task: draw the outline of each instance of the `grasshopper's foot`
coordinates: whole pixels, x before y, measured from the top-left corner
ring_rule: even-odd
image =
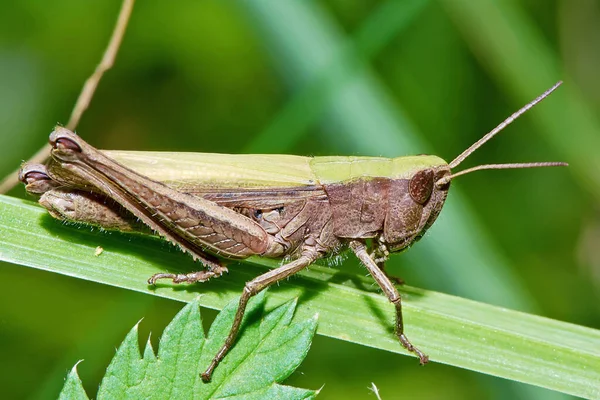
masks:
[[[226,267],[221,266],[210,270],[205,270],[184,274],[161,273],[155,274],[148,279],[148,284],[155,285],[157,280],[162,279],[171,279],[173,283],[179,284],[180,283],[188,283],[205,282],[213,278],[220,277],[223,273],[228,272]]]
[[[415,353],[419,358],[420,365],[424,365],[428,363],[429,361],[429,357],[417,348],[412,345],[408,339],[404,334],[400,334],[398,337],[403,347],[410,352]]]
[[[213,370],[208,371],[208,370],[202,373],[201,374],[201,378],[204,383],[208,383],[211,381],[212,375]]]

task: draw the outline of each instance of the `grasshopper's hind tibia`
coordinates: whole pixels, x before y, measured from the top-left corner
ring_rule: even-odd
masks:
[[[349,241],[349,246],[367,269],[372,276],[386,295],[390,302],[394,304],[396,312],[396,318],[395,331],[398,338],[403,347],[410,352],[414,353],[419,357],[421,366],[425,364],[429,361],[428,356],[412,345],[404,333],[403,317],[402,312],[401,297],[397,290],[394,286],[390,279],[368,254],[366,246],[363,242],[356,240]]]
[[[50,177],[46,166],[39,164],[28,164],[22,166],[19,178],[26,186],[28,193],[35,195],[41,195],[39,203],[48,210],[49,214],[59,220],[69,222],[82,223],[97,226],[108,230],[131,231],[142,232],[149,231],[146,226],[136,221],[134,216],[114,201],[98,193],[65,187]],[[154,285],[158,279],[170,279],[175,283],[182,283],[205,282],[212,278],[218,277],[229,271],[225,267],[217,264],[215,259],[216,265],[209,269],[186,274],[158,273],[149,278],[148,283]],[[204,253],[202,257],[210,257]]]
[[[78,201],[85,197],[80,193],[91,193],[110,200],[126,211],[124,215],[131,215],[133,220],[142,223],[204,264],[208,270],[185,275],[175,274],[158,274],[150,278],[149,283],[153,284],[159,279],[172,279],[174,283],[203,281],[220,276],[227,270],[216,257],[241,258],[277,251],[280,246],[260,225],[246,217],[206,199],[178,191],[127,168],[107,157],[65,128],[57,127],[50,137],[52,148],[52,159],[47,168],[39,165],[24,166],[20,177],[31,193],[41,194],[45,191],[46,207],[59,219],[71,219],[70,195],[58,192],[54,193],[54,188],[67,188],[74,193]],[[102,203],[93,199],[86,203],[101,208]],[[96,225],[100,222],[92,216]]]
[[[123,166],[89,145],[78,136],[64,128],[57,127],[50,137],[53,161],[48,172],[51,178],[67,185],[80,186],[103,194],[112,199],[157,233],[198,259],[218,276],[224,269],[216,259],[208,253],[229,258],[245,258],[252,255],[259,255],[272,250],[272,246],[277,246],[261,226],[249,219],[233,211],[208,200],[178,191]],[[185,282],[195,281],[194,277],[190,276]]]

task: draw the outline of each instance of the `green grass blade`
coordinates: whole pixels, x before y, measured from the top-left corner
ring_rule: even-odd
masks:
[[[588,398],[600,397],[600,331],[496,307],[460,298],[405,286],[402,291],[405,301],[407,333],[414,343],[431,356],[431,360]],[[165,284],[151,290],[145,280],[154,273],[162,271],[188,271],[198,268],[190,259],[159,239],[140,235],[111,232],[94,232],[86,227],[66,226],[53,220],[40,207],[26,201],[0,196],[0,260],[181,301],[189,302],[201,294],[200,303],[207,307],[219,309],[239,294],[244,283],[273,266],[275,262],[256,259],[251,262],[231,266],[229,275],[205,284],[174,287]],[[371,279],[349,275],[331,268],[315,266],[271,290],[268,295],[267,307],[281,304],[294,297],[300,298],[297,314],[300,318],[309,318],[317,311],[319,315],[318,333],[360,344],[398,353],[404,353],[392,333],[393,310],[385,298],[378,293]],[[105,250],[98,257],[94,254],[98,245]]]

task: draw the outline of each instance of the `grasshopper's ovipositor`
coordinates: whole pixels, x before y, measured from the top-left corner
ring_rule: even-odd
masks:
[[[450,171],[515,119],[546,97],[559,86],[559,82],[511,116],[449,163],[436,156],[410,156],[391,159],[376,157],[308,157],[277,155],[224,155],[193,153],[159,153],[98,151],[66,128],[57,127],[50,137],[53,158],[47,165],[24,164],[19,176],[29,193],[41,195],[40,202],[55,218],[90,223],[113,229],[131,230],[149,228],[201,261],[207,269],[187,274],[157,273],[149,279],[149,285],[164,277],[176,283],[203,282],[220,276],[227,270],[221,259],[242,259],[254,255],[273,258],[291,257],[291,261],[248,282],[244,288],[233,324],[224,344],[201,377],[208,382],[215,368],[234,344],[249,299],[270,285],[298,272],[320,258],[349,247],[365,266],[396,309],[396,333],[401,344],[419,357],[421,365],[429,358],[413,345],[404,334],[400,294],[382,268],[390,253],[403,250],[422,237],[441,211],[453,178],[476,170],[562,166],[568,165],[560,162],[482,165],[454,173]]]

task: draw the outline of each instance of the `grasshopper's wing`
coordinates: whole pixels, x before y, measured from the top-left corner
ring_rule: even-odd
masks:
[[[309,157],[278,155],[236,155],[193,153],[168,153],[114,152],[105,153],[135,171],[162,183],[183,194],[199,197],[243,215],[256,223],[270,235],[277,235],[288,247],[282,251],[291,251],[299,245],[304,236],[301,228],[306,224],[313,213],[310,209],[320,202],[327,202],[326,193],[313,174]]]
[[[220,205],[230,208],[248,208],[260,210],[265,210],[283,207],[295,203],[304,202],[310,199],[318,199],[326,197],[326,193],[321,186],[300,186],[296,187],[289,187],[262,189],[231,189],[209,190],[192,191],[190,194],[203,197],[215,202]]]
[[[105,154],[137,172],[184,192],[193,193],[216,190],[243,189],[293,188],[311,186],[318,184],[310,164],[311,158],[291,155],[239,155],[207,153],[138,152],[134,151],[103,151]]]

